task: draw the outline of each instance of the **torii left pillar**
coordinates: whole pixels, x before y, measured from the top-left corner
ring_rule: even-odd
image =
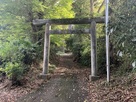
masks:
[[[97,41],[96,36],[96,23],[97,22],[93,21],[91,23],[91,75],[89,77],[90,81],[94,81],[100,78],[99,77],[98,75],[97,77],[98,72],[97,67],[97,50],[96,52],[97,46],[97,45],[96,41],[97,43],[96,39]]]
[[[50,28],[50,24],[48,23],[46,23],[45,31],[44,42],[44,50],[43,63],[43,72],[41,74],[42,77],[44,77],[48,74],[48,70],[49,64],[48,66],[49,62],[49,58],[50,46],[50,31],[49,33]]]

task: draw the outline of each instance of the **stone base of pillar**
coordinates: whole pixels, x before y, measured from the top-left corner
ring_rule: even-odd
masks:
[[[100,77],[99,76],[95,76],[89,75],[89,80],[91,81],[95,81],[99,79]]]
[[[41,79],[48,80],[52,77],[51,76],[50,74],[46,74],[40,73],[40,75],[38,77]]]

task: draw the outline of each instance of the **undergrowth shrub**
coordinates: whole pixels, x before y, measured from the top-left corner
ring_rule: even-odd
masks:
[[[132,62],[133,62],[130,56],[131,55],[125,54],[127,55],[123,55],[121,58],[121,63],[116,72],[116,74],[120,76],[124,75],[133,71],[133,69]]]
[[[29,41],[25,40],[15,40],[15,41],[7,43],[6,47],[2,46],[1,45],[2,49],[1,51],[0,49],[0,55],[2,60],[1,61],[1,65],[0,65],[2,72],[5,72],[8,77],[8,78],[12,80],[12,84],[16,84],[20,83],[20,81],[23,77],[23,75],[27,72],[28,72],[29,69],[31,65],[35,60],[37,57],[38,59],[37,52],[37,45],[33,44]]]
[[[20,63],[18,63],[14,62],[16,63],[8,62],[5,67],[4,72],[5,70],[6,74],[11,81],[12,79],[12,84],[18,84],[18,83],[22,78],[24,70]]]
[[[112,12],[111,19],[109,25],[109,32],[111,29],[112,33],[111,36],[111,40],[114,45],[115,49],[116,47],[117,52],[121,52],[122,53],[121,58],[121,62],[119,67],[118,65],[118,71],[117,71],[120,75],[124,73],[124,74],[129,72],[133,71],[132,64],[136,59],[136,27],[136,2],[135,0],[123,1],[125,0],[120,0],[120,2],[118,1],[114,1],[112,5],[111,3]]]
[[[75,57],[76,61],[76,62],[80,63],[82,65],[86,66],[91,67],[91,53],[90,40],[90,36],[81,36],[83,37],[78,39],[81,39],[81,41],[77,40],[78,38],[78,37],[72,36],[70,38],[66,39],[67,49],[70,49],[73,53],[76,58]],[[97,38],[97,63],[98,73],[101,74],[106,74],[106,55],[105,40],[105,36],[100,36],[98,37]],[[110,50],[110,54],[112,55],[110,55],[111,68],[118,66],[119,63],[118,58],[115,53],[114,55],[113,53],[113,55],[111,53],[113,52],[113,48],[111,49]]]
[[[98,72],[101,74],[105,74],[106,72],[106,55],[105,42],[105,36],[102,36],[98,38],[97,41],[97,64]]]
[[[49,58],[50,60],[50,64],[53,64],[58,65],[59,64],[58,59],[58,54],[57,56],[58,51],[62,51],[60,50],[62,49],[53,42],[51,42],[50,47],[50,54]]]

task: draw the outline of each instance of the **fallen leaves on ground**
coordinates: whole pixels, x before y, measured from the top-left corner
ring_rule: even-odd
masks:
[[[135,81],[136,77],[136,73],[130,73],[130,75],[128,76],[117,77],[113,77],[111,78],[111,82],[109,83],[106,82],[106,78],[103,78],[95,82],[91,82],[88,84],[90,92],[89,93],[89,97],[88,95],[89,101],[90,102],[136,102],[136,79]]]
[[[17,98],[22,96],[28,93],[30,93],[37,89],[43,82],[43,80],[38,78],[38,76],[42,69],[38,67],[40,66],[39,65],[35,65],[33,66],[32,66],[30,70],[25,77],[24,76],[23,83],[25,85],[21,86],[11,86],[11,82],[7,79],[3,81],[5,82],[0,83],[0,102],[15,102]]]

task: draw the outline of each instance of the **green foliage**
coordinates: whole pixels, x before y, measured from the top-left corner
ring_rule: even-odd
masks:
[[[73,53],[75,57],[74,61],[79,62],[84,65],[87,65],[88,64],[88,60],[86,59],[88,59],[87,54],[89,52],[85,51],[88,49],[85,49],[89,47],[88,46],[86,47],[87,44],[86,43],[90,38],[89,37],[85,35],[85,36],[78,34],[80,35],[74,35],[70,36],[70,38],[66,40],[67,48],[71,50]],[[83,0],[75,0],[73,3],[73,10],[75,14],[75,18],[89,17],[89,12],[90,14],[89,10],[90,6],[89,7],[90,3],[89,0],[81,1]],[[86,28],[89,26],[85,25],[77,25],[73,28],[77,29],[81,29]],[[85,40],[86,42],[84,42]],[[90,44],[90,41],[89,42]]]
[[[49,1],[51,0],[46,0],[45,3],[45,5],[48,5],[48,9],[47,7],[46,12],[44,18],[73,18],[74,16],[74,12],[72,10],[72,4],[73,0],[55,0]]]
[[[72,4],[73,0],[60,0],[50,1],[50,0],[45,2],[47,3],[45,4],[49,5],[47,9],[48,13],[47,11],[44,17],[47,18],[72,18],[74,17],[74,13],[72,9]],[[54,51],[56,49],[56,50],[60,50],[60,48],[64,48],[66,46],[65,42],[65,38],[66,39],[70,36],[68,35],[52,35],[50,36],[51,40],[51,44],[54,44],[50,46],[53,46],[53,48],[50,48],[52,49],[51,52],[53,49],[54,47]],[[66,29],[69,27],[67,26],[63,26],[65,25],[61,26],[56,26],[55,24],[55,28],[53,25],[52,28],[53,29]],[[53,4],[53,5],[51,4],[52,2]],[[55,44],[55,46],[53,45]],[[56,46],[56,48],[55,47]]]
[[[97,41],[97,61],[98,67],[97,65],[98,71],[99,73],[104,74],[106,73],[106,54],[105,41],[105,36],[102,36],[98,38]]]
[[[36,53],[38,53],[37,49],[37,45],[35,44],[30,43],[32,42],[21,40],[23,41],[19,41],[18,43],[20,47],[18,47],[19,49],[20,50],[16,52],[18,52],[17,55],[19,55],[20,58],[22,54],[22,58],[19,59],[25,64],[30,65],[32,64],[33,61],[34,63],[34,59],[35,61],[38,56],[38,54]]]
[[[122,61],[122,64],[119,67],[116,73],[117,75],[125,75],[126,73],[128,73],[132,71],[132,65],[130,64],[133,63],[131,62],[131,59],[129,55],[126,54],[126,55],[123,55],[121,62]],[[131,62],[131,63],[130,63]]]
[[[3,60],[9,61],[13,62],[16,61],[18,62],[23,61],[24,64],[30,64],[32,63],[32,59],[33,61],[36,57],[36,50],[35,52],[36,48],[36,45],[32,44],[28,41],[22,40],[16,40],[14,41],[7,42],[5,43],[1,43],[1,46],[0,55]],[[25,61],[26,60],[28,61]]]
[[[8,78],[12,80],[12,84],[13,83],[19,82],[23,77],[23,74],[28,71],[30,66],[34,61],[37,57],[35,56],[37,55],[36,52],[36,47],[29,42],[28,41],[18,40],[19,41],[14,41],[13,43],[12,41],[9,43],[5,43],[7,44],[6,46],[4,42],[4,46],[1,46],[2,50],[0,50],[0,56],[2,60],[1,71],[7,73],[5,74],[9,77]]]
[[[113,31],[113,34],[111,34],[111,39],[114,45],[114,47],[118,52],[122,52],[122,55],[123,53],[122,59],[126,59],[124,60],[123,61],[121,67],[123,66],[122,71],[124,67],[124,72],[125,71],[126,71],[125,69],[129,69],[128,65],[129,67],[136,59],[136,54],[135,56],[136,50],[136,28],[135,30],[136,26],[136,12],[135,14],[136,8],[136,2],[135,0],[123,1],[125,0],[121,0],[117,2],[114,2],[111,6],[113,10],[112,16],[110,24],[110,29],[114,30]],[[125,55],[127,55],[127,59],[126,57]],[[115,53],[117,53],[116,51]]]
[[[90,15],[90,0],[84,0],[86,1],[80,0],[75,0],[75,2],[73,4],[73,11],[75,12],[75,16],[76,18],[89,17]]]
[[[14,63],[10,62],[6,63],[6,65],[4,71],[4,73],[5,71],[9,79],[14,80],[12,81],[17,81],[21,79],[23,74],[23,70],[24,71],[22,67],[19,63]]]
[[[72,9],[71,11],[72,5],[72,0],[44,0],[0,0],[0,63],[1,71],[3,71],[14,81],[19,80],[23,74],[29,70],[30,65],[35,61],[36,61],[41,58],[43,50],[43,39],[44,31],[42,34],[42,32],[44,28],[40,26],[41,27],[35,27],[32,23],[33,19],[40,18],[48,18],[46,19],[53,18],[70,18],[74,16]],[[66,36],[57,36],[53,35],[55,36],[51,36],[51,49],[52,49],[51,55],[53,55],[52,53],[56,53],[61,46],[65,46],[65,42],[61,40],[66,38]],[[56,27],[52,27],[53,30]]]
[[[74,61],[75,60],[81,64],[87,66],[91,66],[91,53],[90,48],[91,50],[90,45],[91,45],[90,42],[91,42],[90,39],[90,35],[82,35],[78,34],[80,35],[74,35],[70,36],[67,40],[66,38],[66,46],[67,44],[66,48],[71,50],[75,56],[75,57]],[[97,42],[98,40],[97,46],[98,44],[97,51],[98,67],[99,71],[102,72],[104,71],[105,72],[105,42],[103,29],[103,25],[97,25]],[[84,0],[75,0],[75,2],[73,4],[73,8],[75,15],[76,18],[89,17],[90,17],[90,1],[88,0],[82,1]],[[95,17],[99,15],[97,13],[98,7],[102,4],[102,0],[98,1],[94,0],[95,3],[94,8],[94,12],[93,12]],[[74,27],[77,29],[81,29],[88,28],[91,26],[85,25],[78,25]],[[102,15],[101,11],[99,14],[100,15]],[[102,8],[103,10],[103,7]]]
[[[28,67],[28,65],[31,65],[34,54],[32,43],[30,41],[30,28],[31,30],[29,23],[25,23],[25,18],[20,16],[19,14],[17,15],[14,13],[18,13],[14,11],[14,7],[15,7],[14,5],[12,10],[12,8],[8,9],[6,8],[11,6],[11,2],[8,2],[8,4],[5,0],[3,4],[0,4],[3,8],[2,10],[1,8],[2,13],[0,23],[0,28],[1,26],[0,33],[0,50],[1,66],[3,69],[3,73],[4,71],[11,80],[12,78],[12,82],[16,82],[20,80],[22,75],[25,73],[23,73]],[[11,11],[13,10],[14,12]],[[3,6],[4,5],[6,6]]]
[[[56,68],[56,66],[54,65],[49,65],[49,73],[54,73],[54,71]]]
[[[0,68],[0,73],[5,71],[4,70],[3,68]]]

